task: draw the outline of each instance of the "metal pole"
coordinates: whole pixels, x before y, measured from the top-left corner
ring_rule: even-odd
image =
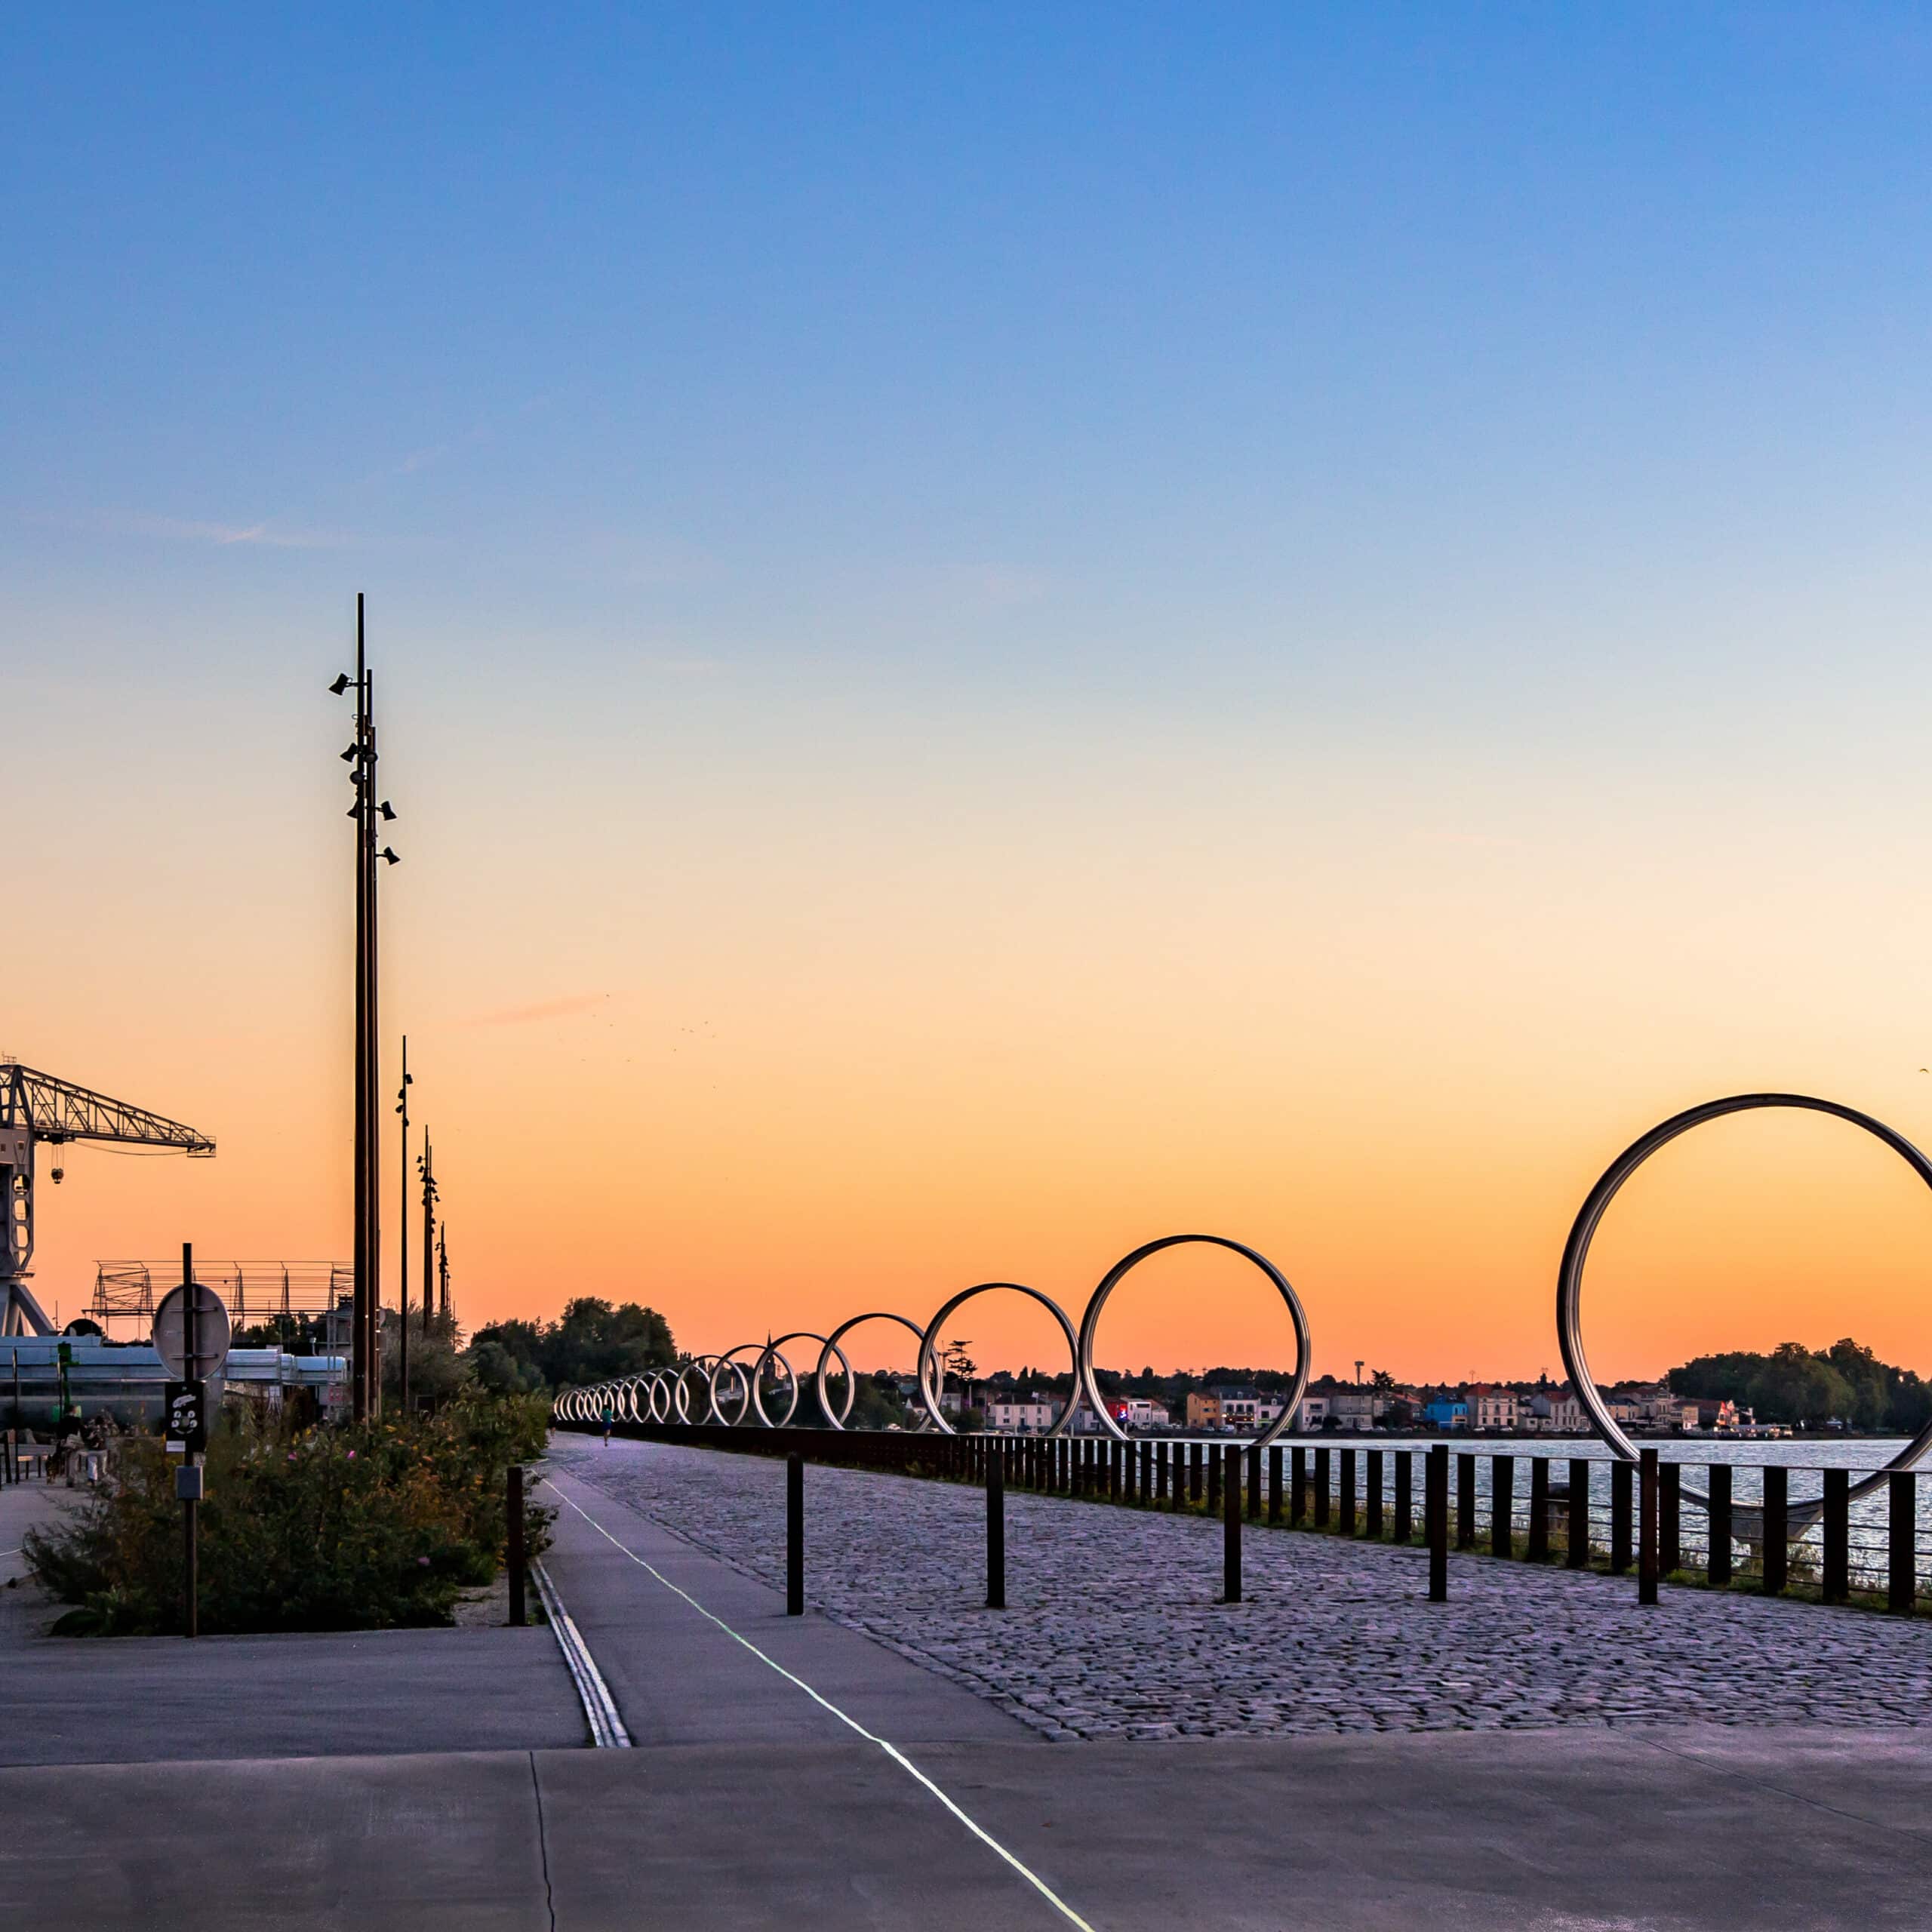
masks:
[[[521,1466],[511,1466],[507,1472],[507,1561],[509,1592],[508,1622],[512,1627],[523,1627],[526,1623],[526,1553],[525,1512],[525,1471]]]
[[[1639,1484],[1639,1604],[1654,1606],[1658,1601],[1659,1574],[1659,1460],[1657,1449],[1647,1447],[1641,1451]]]
[[[370,1330],[368,1414],[373,1418],[380,1414],[382,1317],[380,1267],[380,1122],[376,1102],[380,1080],[378,890],[376,849],[377,739],[373,700],[373,672],[369,674],[370,712],[364,818],[367,830],[368,992],[368,1071],[365,1084],[368,1109],[368,1316]]]
[[[431,1303],[429,1291],[433,1247],[435,1189],[432,1145],[426,1124],[423,1155],[423,1216],[422,1228],[424,1288],[423,1331],[426,1338],[429,1334]]]
[[[358,592],[356,603],[356,709],[354,773],[355,786],[355,947],[354,1142],[353,1158],[354,1220],[352,1250],[352,1334],[355,1359],[352,1389],[352,1414],[358,1421],[367,1416],[367,1292],[368,1185],[366,1038],[368,1029],[368,897],[366,881],[366,797],[370,787],[366,768],[368,711],[364,593]]]
[[[787,1616],[797,1617],[804,1614],[804,1546],[803,1462],[801,1454],[794,1451],[787,1456]]]
[[[1763,1472],[1762,1525],[1763,1528],[1763,1589],[1766,1595],[1781,1594],[1787,1582],[1789,1533],[1787,1471],[1783,1465],[1767,1466]]]
[[[1917,1491],[1915,1475],[1909,1471],[1893,1472],[1887,1484],[1887,1606],[1891,1611],[1911,1614],[1916,1598],[1917,1569],[1916,1524]]]
[[[1242,1527],[1241,1453],[1238,1447],[1229,1445],[1223,1452],[1223,1511],[1224,1603],[1238,1604],[1242,1598],[1241,1555]]]
[[[1429,1598],[1432,1602],[1447,1601],[1449,1502],[1449,1453],[1446,1444],[1436,1444],[1427,1449],[1425,1469],[1425,1531],[1429,1549]]]
[[[986,1460],[985,1481],[986,1515],[986,1607],[995,1610],[1005,1609],[1005,1540],[1004,1446],[995,1443]]]
[[[191,1640],[198,1636],[198,1500],[191,1495],[183,1497],[184,1568],[184,1635]],[[198,1380],[198,1328],[191,1243],[183,1242],[183,1255],[184,1355],[186,1378],[191,1383]],[[199,1463],[198,1455],[190,1449],[184,1453],[184,1464],[192,1468]]]
[[[1733,1524],[1731,1469],[1728,1464],[1715,1464],[1710,1468],[1707,1509],[1709,1581],[1713,1588],[1728,1588],[1733,1574]]]
[[[1826,1603],[1844,1603],[1849,1596],[1849,1541],[1848,1472],[1841,1468],[1823,1472],[1823,1555],[1821,1582],[1821,1599]]]
[[[408,1291],[409,1119],[407,1097],[411,1080],[408,1068],[407,1035],[401,1036],[401,1083],[398,1111],[400,1115],[398,1219],[399,1318],[399,1404],[402,1418],[406,1423],[410,1413],[408,1353]],[[429,1278],[426,1269],[424,1281],[426,1294]]]
[[[1570,1461],[1567,1567],[1577,1569],[1587,1568],[1589,1559],[1589,1493],[1590,1464],[1588,1458],[1573,1457]]]

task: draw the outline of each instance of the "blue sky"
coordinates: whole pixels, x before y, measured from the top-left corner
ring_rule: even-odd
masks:
[[[239,601],[353,571],[412,628],[518,633],[539,616],[568,651],[808,660],[974,687],[976,675],[1209,685],[1278,654],[1282,626],[1435,684],[1425,628],[1502,682],[1548,678],[1543,626],[1727,601],[1748,623],[1852,579],[1861,605],[1906,574],[1924,501],[1925,102],[1932,31],[1905,11],[1164,8],[664,10],[337,11],[320,23],[240,10],[91,10],[83,20],[19,18],[8,35],[9,340],[11,543],[29,593],[83,557],[102,596],[202,581],[209,550],[279,550],[266,583],[223,558]],[[1031,632],[1041,604],[1053,608],[1051,667]]]
[[[1596,971],[1606,933],[1688,931],[1705,1009],[1648,980],[1620,1008],[1597,1071],[1617,1093],[1660,1002],[1773,1073],[1799,1011],[1817,1020],[1796,1061],[1857,1086],[1871,1054],[1924,1061],[1911,1013],[1925,709],[1932,24],[1906,8],[956,6],[14,10],[0,30],[6,287],[0,301],[0,560],[8,587],[5,672],[35,832],[12,876],[48,937],[23,971],[14,1026],[82,1052],[138,933],[156,997],[217,1010],[272,984],[285,1019],[224,1049],[288,1066],[288,1091],[332,1105],[341,1070],[307,1039],[340,1018],[333,675],[365,589],[415,881],[395,894],[395,1009],[434,1025],[623,990],[638,1004],[722,977],[774,1011],[792,995],[755,963],[776,919],[811,970],[864,980],[881,896],[939,933],[949,901],[1063,958],[1090,931],[1129,1011],[1215,995],[1136,961],[1131,906],[1177,897],[1204,925],[1238,933],[1260,900],[1272,942],[1318,953],[1331,932],[1468,929],[1462,972],[1550,992]],[[971,973],[928,1023],[994,1026]],[[1121,887],[1074,921],[1068,866]],[[332,1240],[333,1180],[290,1217]],[[1860,966],[1814,958],[1822,904]],[[125,1013],[102,1055],[162,1051]],[[1825,1014],[1838,1001],[1861,1014],[1855,1052]]]

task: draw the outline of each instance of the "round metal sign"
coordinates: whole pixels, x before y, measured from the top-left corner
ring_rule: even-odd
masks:
[[[183,1381],[203,1379],[220,1374],[229,1350],[232,1330],[228,1310],[215,1291],[203,1284],[171,1289],[156,1306],[152,1334],[153,1343],[173,1377]],[[195,1297],[195,1342],[193,1362],[189,1362],[185,1330],[189,1294]]]

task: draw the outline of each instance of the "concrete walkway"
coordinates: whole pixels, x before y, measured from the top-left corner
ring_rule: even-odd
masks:
[[[941,1678],[904,1684],[906,1661],[815,1617],[786,1620],[777,1593],[685,1545],[602,1492],[559,1474],[563,1508],[551,1567],[630,1721],[657,1738],[654,1751],[578,1758],[558,1769],[552,1866],[560,1924],[612,1924],[620,1885],[635,1885],[673,1922],[719,1927],[768,1924],[774,1895],[796,1900],[802,1922],[882,1926],[930,1909],[935,1878],[951,1909],[1020,1927],[1072,1923],[876,1743],[865,1741],[666,1586],[670,1583],[904,1755],[987,1834],[1094,1927],[1382,1928],[1414,1920],[1436,1927],[1921,1927],[1932,1858],[1932,1746],[1912,1730],[1751,1730],[1703,1726],[1135,1743],[1044,1743],[989,1703]],[[599,1527],[663,1575],[662,1583],[598,1534]],[[594,1802],[595,1828],[579,1840],[577,1806]]]

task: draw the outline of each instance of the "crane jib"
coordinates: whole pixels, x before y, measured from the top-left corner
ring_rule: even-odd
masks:
[[[57,1145],[82,1140],[139,1145],[208,1157],[216,1152],[214,1140],[183,1123],[10,1061],[0,1063],[0,1334],[51,1333],[52,1325],[24,1284],[34,1245],[34,1149],[41,1142]]]

